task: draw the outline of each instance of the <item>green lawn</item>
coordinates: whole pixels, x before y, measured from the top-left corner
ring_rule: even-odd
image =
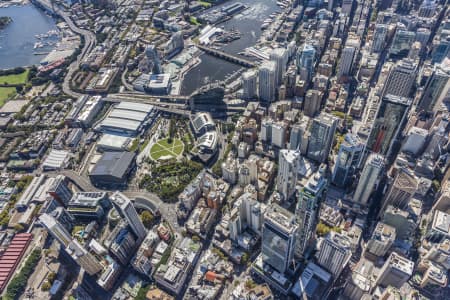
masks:
[[[209,8],[211,5],[211,3],[204,1],[198,1],[201,5],[207,8]]]
[[[201,25],[201,23],[195,18],[197,17],[192,16],[191,15],[189,20],[192,25]]]
[[[150,150],[150,154],[153,160],[157,160],[165,156],[170,156],[174,157],[174,158],[178,156],[182,153],[184,149],[184,145],[182,141],[178,139],[173,139],[171,144],[168,141],[168,139],[162,139],[152,146]]]
[[[28,69],[24,72],[19,74],[15,74],[3,76],[0,76],[0,84],[8,84],[12,85],[19,84],[25,84],[27,81],[29,71]]]
[[[13,87],[0,87],[0,107],[2,107],[8,98],[12,96],[16,93],[16,89]]]

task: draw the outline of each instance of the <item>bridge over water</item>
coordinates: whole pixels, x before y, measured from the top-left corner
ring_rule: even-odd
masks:
[[[241,65],[248,68],[252,68],[257,66],[255,62],[245,59],[235,55],[230,54],[220,50],[209,47],[202,45],[197,44],[196,46],[201,50],[208,54],[215,56],[233,63]]]

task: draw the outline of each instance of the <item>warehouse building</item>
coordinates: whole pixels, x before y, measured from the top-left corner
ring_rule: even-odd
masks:
[[[118,136],[109,134],[103,134],[97,144],[97,151],[101,152],[108,151],[125,151],[131,143],[132,139],[129,137]]]
[[[128,136],[135,136],[146,126],[152,123],[156,115],[156,112],[153,106],[148,104],[128,102],[121,102],[113,108],[105,119],[100,123],[98,128],[101,132],[115,135]]]
[[[135,165],[135,153],[123,151],[124,152],[104,152],[99,160],[94,167],[89,176],[92,183],[97,186],[106,188],[111,187],[117,188],[126,186],[128,177]]]

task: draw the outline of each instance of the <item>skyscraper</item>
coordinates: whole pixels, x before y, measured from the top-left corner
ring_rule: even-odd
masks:
[[[297,72],[302,75],[301,76],[302,80],[308,81],[306,80],[308,80],[312,77],[314,70],[316,50],[315,49],[312,45],[308,44],[304,44],[303,48],[299,48],[298,52],[297,53],[297,62],[296,60],[297,68]]]
[[[386,24],[376,24],[375,26],[373,38],[372,48],[372,52],[378,53],[382,51],[384,47],[388,28]]]
[[[46,213],[44,213],[39,217],[39,221],[48,231],[59,243],[65,247],[67,247],[70,243],[72,241],[72,237],[68,230],[53,217]]]
[[[342,1],[341,12],[348,15],[349,15],[352,9],[353,4],[353,0],[344,0]]]
[[[266,61],[260,66],[258,75],[259,79],[259,97],[261,101],[270,102],[275,101],[275,92],[276,84],[275,80],[276,72],[276,66],[275,62],[271,61]]]
[[[412,171],[406,168],[400,168],[397,172],[392,183],[389,188],[384,202],[384,206],[391,205],[402,209],[406,209],[410,199],[414,196],[418,188],[419,183],[416,177]]]
[[[366,163],[360,177],[355,193],[353,197],[353,201],[362,205],[368,205],[368,200],[370,196],[378,181],[384,167],[384,157],[378,154],[371,154],[367,159]]]
[[[426,111],[433,111],[439,107],[443,100],[446,96],[450,88],[450,60],[446,60],[441,64],[435,66],[432,76],[428,80],[425,86],[420,102],[419,107]]]
[[[167,42],[165,51],[167,56],[167,58],[169,58],[179,53],[184,47],[184,40],[182,31],[178,31],[174,33],[173,33],[171,37],[168,42]]]
[[[66,179],[64,175],[58,175],[54,180],[49,189],[48,192],[53,197],[62,205],[65,206],[68,204],[71,199],[73,194],[71,190],[69,188]]]
[[[352,254],[351,249],[351,244],[349,238],[346,236],[333,231],[331,231],[322,242],[320,249],[317,256],[318,258],[318,263],[333,274],[335,278],[337,278],[350,260]]]
[[[399,288],[410,278],[413,272],[414,266],[414,262],[408,259],[401,256],[394,252],[392,252],[388,259],[384,264],[379,273],[377,281],[377,285],[382,285],[380,286],[386,287],[390,285]]]
[[[334,167],[332,177],[332,182],[336,185],[340,187],[344,187],[352,184],[354,174],[359,166],[364,146],[357,136],[352,134],[348,133],[341,144],[339,150]]]
[[[439,63],[443,61],[450,51],[450,36],[447,34],[441,34],[440,38],[436,44],[433,43],[432,60],[433,63]]]
[[[40,223],[45,227],[48,231],[61,245],[70,256],[74,259],[77,264],[85,270],[88,274],[93,275],[103,270],[103,267],[98,260],[83,247],[76,239],[72,239],[72,237],[65,227],[59,223],[55,218],[49,215],[44,213],[39,218]]]
[[[299,227],[296,240],[296,248],[295,252],[297,257],[302,257],[308,243],[311,238],[315,228],[317,211],[320,200],[323,196],[327,186],[327,181],[325,177],[325,167],[322,165],[317,173],[312,175],[308,180],[305,186],[300,188],[298,192],[298,200],[295,212],[296,221]]]
[[[309,140],[307,153],[307,157],[320,163],[325,162],[328,158],[334,138],[334,136],[337,124],[337,118],[327,113],[321,113],[318,117],[314,118],[310,131],[311,133]]]
[[[162,73],[161,63],[160,60],[158,52],[155,45],[148,45],[145,51],[145,53],[149,61],[151,61],[153,64],[153,74],[158,74]]]
[[[431,33],[430,29],[426,28],[419,28],[416,30],[416,34],[415,41],[421,42],[422,48],[428,44],[431,34]]]
[[[294,194],[297,182],[297,175],[299,166],[300,152],[295,150],[281,149],[279,155],[279,166],[277,180],[277,188],[280,193],[283,197],[283,201],[289,200]]]
[[[317,90],[311,89],[309,89],[304,99],[304,104],[303,111],[304,109],[304,114],[309,117],[314,117],[320,110],[323,94],[323,92]]]
[[[397,137],[399,133],[404,125],[412,100],[408,98],[390,95],[388,94],[381,101],[377,116],[372,128],[366,147],[374,152],[382,154],[386,156],[390,155],[390,152],[394,143],[397,142]]]
[[[286,49],[284,48],[275,48],[270,54],[270,60],[274,62],[275,62],[276,67],[275,74],[275,82],[277,86],[281,84],[284,74],[286,70],[286,67],[288,59],[288,53]]]
[[[415,33],[411,31],[408,31],[404,29],[397,29],[396,33],[395,33],[391,47],[389,50],[389,56],[392,57],[398,58],[405,57],[407,56],[413,42],[414,42],[415,38]]]
[[[294,220],[294,216],[292,213],[276,204],[268,206],[264,216],[264,222],[262,228],[262,258],[263,262],[269,265],[280,273],[284,274],[292,262],[294,257],[295,235],[297,230],[297,226]]]
[[[426,0],[420,5],[418,13],[419,17],[429,18],[433,16],[437,11],[437,5],[436,1],[432,0]]]
[[[66,246],[65,250],[74,260],[74,261],[90,275],[96,274],[103,270],[103,267],[97,259],[90,253],[75,239]]]
[[[242,74],[243,97],[243,99],[248,100],[253,99],[258,96],[257,95],[257,74],[255,70],[250,70]]]
[[[116,191],[111,197],[110,199],[118,213],[128,222],[128,224],[136,236],[138,241],[137,244],[138,244],[144,240],[147,233],[145,228],[130,199],[120,192]]]
[[[309,118],[304,117],[301,122],[301,123],[293,125],[291,128],[290,134],[289,147],[290,150],[301,150],[306,147],[307,143],[307,139],[306,137],[308,122]]]
[[[396,238],[396,231],[394,227],[388,225],[381,222],[378,222],[370,240],[368,242],[367,247],[367,251],[372,254],[379,257],[383,257],[388,251],[393,244]]]
[[[383,95],[389,95],[387,94],[403,97],[409,97],[411,93],[415,80],[417,73],[417,64],[413,60],[407,59],[403,59],[396,64],[390,71],[387,79],[384,86]]]
[[[345,46],[343,50],[342,51],[340,62],[338,69],[337,77],[339,78],[350,75],[350,73],[352,69],[353,62],[356,50],[357,50],[355,47],[351,46]]]

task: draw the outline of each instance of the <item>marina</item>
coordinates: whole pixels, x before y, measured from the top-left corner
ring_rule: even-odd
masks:
[[[264,31],[261,27],[264,21],[269,18],[273,19],[280,14],[281,8],[277,5],[275,1],[263,0],[256,1],[247,0],[229,1],[224,4],[216,6],[213,10],[220,11],[223,6],[228,6],[239,3],[249,8],[242,10],[235,14],[229,19],[220,23],[220,25],[213,25],[218,28],[229,32],[234,31],[239,32],[240,37],[224,44],[218,43],[212,47],[233,55],[242,55],[246,48],[255,46],[260,39]],[[240,66],[206,54],[201,54],[198,58],[202,61],[186,73],[182,85],[181,94],[185,95],[190,93],[195,90],[197,86],[224,80],[242,68]],[[210,68],[212,64],[216,68]]]
[[[55,48],[56,44],[60,39],[59,32],[54,19],[47,15],[31,4],[21,6],[11,5],[7,7],[0,7],[0,15],[11,17],[13,20],[5,29],[0,32],[0,69],[11,68],[25,66],[35,65],[39,64],[44,53],[49,53]],[[39,51],[38,55],[34,54]]]

